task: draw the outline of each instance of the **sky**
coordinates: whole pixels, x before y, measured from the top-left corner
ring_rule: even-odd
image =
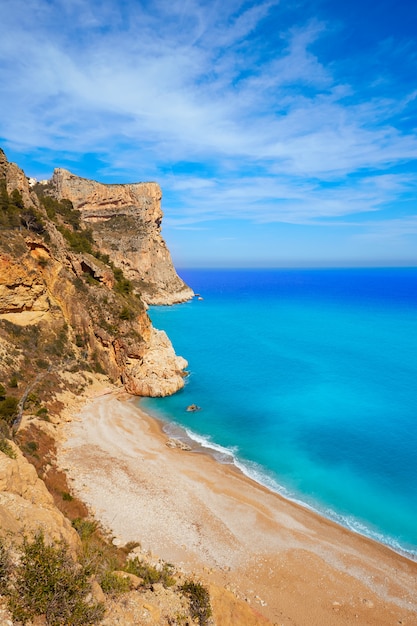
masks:
[[[249,2],[235,0],[0,0],[0,146],[30,177],[49,179],[55,167],[64,167],[78,175],[107,183],[157,181],[163,190],[163,233],[177,267],[284,267],[417,265],[417,3],[413,0],[292,0]]]

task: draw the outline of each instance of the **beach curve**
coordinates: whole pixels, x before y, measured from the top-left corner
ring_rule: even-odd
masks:
[[[190,573],[194,572],[208,582],[224,586],[249,603],[272,623],[306,625],[361,624],[378,625],[417,624],[417,602],[415,595],[417,580],[417,564],[371,540],[356,534],[268,490],[244,475],[235,467],[218,463],[209,455],[167,446],[167,437],[158,422],[136,407],[126,396],[111,394],[91,400],[73,420],[65,425],[65,441],[60,445],[59,462],[67,473],[74,492],[87,504],[93,514],[120,542],[139,541],[144,549]]]

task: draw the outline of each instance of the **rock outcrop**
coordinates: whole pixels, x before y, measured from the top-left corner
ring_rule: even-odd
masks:
[[[55,506],[53,498],[47,489],[44,483],[37,475],[35,468],[27,461],[13,441],[8,443],[13,451],[15,458],[12,458],[0,451],[0,537],[5,538],[10,534],[20,537],[33,537],[40,529],[48,541],[65,541],[74,552],[80,545],[79,537],[69,521]]]
[[[176,356],[169,340],[163,332],[154,330],[146,311],[146,301],[177,301],[192,296],[192,291],[177,277],[168,251],[160,235],[160,187],[152,183],[133,185],[103,185],[75,177],[64,170],[57,170],[45,194],[36,195],[24,174],[16,165],[8,163],[4,153],[0,150],[0,176],[6,228],[0,231],[0,319],[21,327],[33,326],[37,334],[32,343],[39,353],[37,357],[46,362],[42,351],[47,351],[47,362],[52,366],[50,355],[58,349],[60,355],[108,375],[112,382],[121,381],[128,392],[136,395],[161,396],[172,394],[183,387],[185,360]],[[83,222],[95,227],[93,243],[83,236]],[[72,209],[69,198],[81,212],[81,223],[78,211]],[[61,206],[54,197],[64,198],[67,203]],[[46,344],[50,343],[58,341],[59,348]]]
[[[17,164],[9,162],[3,150],[0,147],[0,180],[5,180],[8,193],[10,194],[15,190],[19,191],[22,197],[25,207],[33,207],[36,203],[31,192],[29,181],[25,174]]]
[[[46,291],[46,287],[36,271],[28,272],[19,264],[13,263],[11,258],[6,255],[0,253],[0,316],[4,318],[9,317],[11,321],[17,321],[24,324],[28,323],[28,316],[15,316],[16,313],[30,312],[34,313],[37,318],[49,310],[50,306]]]
[[[187,366],[187,361],[175,354],[173,347],[165,332],[152,327],[148,341],[146,351],[142,360],[130,360],[126,368],[124,382],[126,391],[134,395],[146,396],[171,395],[178,390],[178,376],[182,376],[182,373]],[[158,389],[162,389],[164,393],[158,393]]]
[[[161,205],[162,191],[157,183],[112,184],[104,184],[79,177],[64,169],[55,169],[51,182],[53,193],[59,199],[70,199],[75,209],[81,212],[82,220],[92,228],[96,242],[103,252],[109,254],[113,261],[135,285],[148,304],[171,304],[188,300],[194,296],[193,292],[179,277],[175,271],[169,251],[161,235],[162,210]]]

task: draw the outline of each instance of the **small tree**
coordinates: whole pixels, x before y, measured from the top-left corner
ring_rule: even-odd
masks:
[[[212,612],[210,601],[210,596],[208,590],[200,583],[188,580],[181,587],[181,592],[188,597],[190,605],[190,611],[193,618],[198,620],[199,626],[206,626],[209,622]]]
[[[0,400],[0,418],[7,422],[8,424],[12,424],[18,413],[18,399],[12,396],[6,396],[4,399]]]
[[[23,550],[20,564],[14,577],[13,588],[9,595],[9,607],[15,620],[19,620],[25,624],[36,616],[44,615],[49,626],[86,626],[97,624],[102,618],[104,614],[104,607],[101,603],[93,604],[86,602],[86,596],[90,593],[91,588],[86,571],[79,564],[75,563],[69,554],[66,544],[45,545],[43,533],[39,533],[32,542],[24,539]]]

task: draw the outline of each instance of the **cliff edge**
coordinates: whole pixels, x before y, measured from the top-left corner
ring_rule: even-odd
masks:
[[[193,293],[176,274],[168,251],[160,233],[161,212],[159,187],[152,183],[133,185],[104,185],[76,177],[63,170],[56,170],[50,183],[32,185],[17,165],[8,162],[4,152],[0,150],[0,352],[3,346],[6,354],[12,345],[15,356],[3,361],[0,383],[12,375],[30,380],[41,369],[52,370],[62,378],[70,370],[99,372],[115,383],[121,382],[130,394],[148,396],[163,396],[173,394],[184,385],[185,360],[176,355],[166,334],[154,328],[146,312],[147,304],[175,302],[192,297]]]
[[[163,214],[161,208],[162,193],[158,184],[153,182],[128,184],[104,184],[78,177],[67,170],[59,168],[55,170],[50,182],[52,194],[59,200],[66,199],[71,201],[75,209],[80,211],[82,221],[92,229],[95,240],[101,251],[111,256],[116,266],[122,269],[124,273],[148,304],[172,304],[188,300],[194,296],[193,292],[179,277],[175,271],[169,251],[161,234],[161,225]]]

